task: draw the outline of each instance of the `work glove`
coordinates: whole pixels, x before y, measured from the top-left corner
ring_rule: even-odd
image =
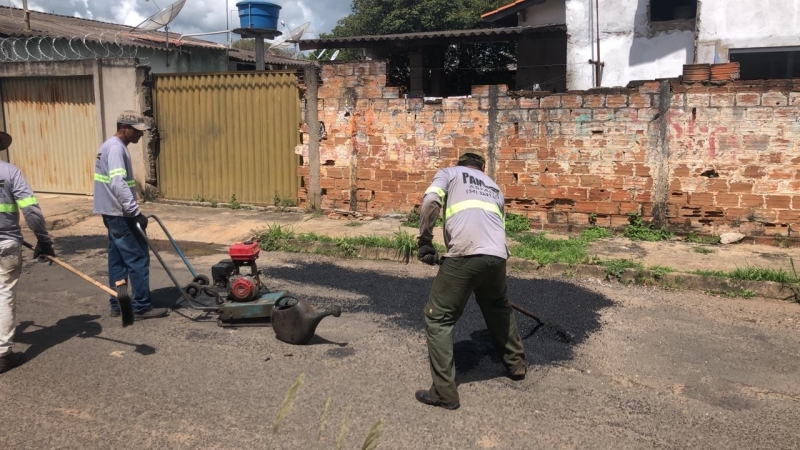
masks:
[[[49,261],[45,256],[56,257],[53,247],[52,243],[48,242],[38,241],[34,251],[33,257],[40,262],[47,262]],[[52,265],[52,260],[49,264]]]
[[[436,265],[438,262],[438,255],[436,249],[430,241],[419,241],[418,260],[426,264],[431,265]]]
[[[143,231],[146,231],[149,222],[146,216],[140,213],[136,217],[135,215],[135,219]]]

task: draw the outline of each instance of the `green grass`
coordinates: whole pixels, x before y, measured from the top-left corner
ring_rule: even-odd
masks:
[[[686,242],[702,244],[715,245],[720,243],[720,236],[702,236],[697,234],[696,232],[692,231],[686,237]]]
[[[629,225],[624,229],[623,234],[626,237],[633,240],[638,240],[655,242],[658,241],[669,241],[673,236],[674,234],[664,229],[657,229],[650,224],[646,224],[639,213],[629,214]]]
[[[316,251],[322,254],[351,258],[358,257],[360,248],[375,248],[392,249],[396,251],[398,258],[408,261],[417,249],[416,237],[403,230],[398,230],[390,237],[371,235],[336,238],[311,232],[296,234],[291,227],[283,227],[278,224],[271,224],[267,228],[255,233],[261,248],[265,251],[275,251],[298,252],[302,251],[300,244],[309,244],[313,243],[328,244],[328,248],[321,248]],[[444,254],[445,248],[438,244],[434,244],[438,251]]]
[[[530,221],[527,216],[525,216],[513,213],[507,213],[505,220],[505,229],[508,234],[513,234],[521,232],[530,230]]]
[[[710,290],[705,292],[710,295],[714,295],[721,296],[729,298],[743,298],[747,299],[755,297],[755,292],[745,289],[739,289],[741,290],[729,291],[718,291]]]
[[[749,266],[742,268],[737,268],[731,271],[720,271],[722,270],[713,271],[701,270],[690,272],[697,275],[711,276],[727,278],[746,281],[768,281],[789,284],[798,283],[800,281],[796,275],[782,269],[774,270],[776,269]]]
[[[693,251],[700,254],[710,254],[715,252],[715,251],[706,247],[702,247],[698,246],[693,248]]]
[[[555,263],[579,264],[588,261],[586,250],[591,243],[602,238],[612,236],[609,230],[603,228],[593,227],[585,230],[577,237],[571,237],[567,239],[549,239],[545,233],[529,234],[515,234],[514,239],[519,243],[510,248],[511,255],[519,258],[536,261],[543,265]]]
[[[614,259],[612,260],[603,260],[598,263],[600,266],[604,267],[606,274],[608,278],[620,278],[626,269],[643,269],[642,263],[627,259]]]
[[[403,226],[417,228],[420,226],[420,217],[419,208],[416,207],[410,211],[402,223]],[[443,221],[442,217],[438,217],[435,226],[438,227],[443,225]]]
[[[657,277],[662,277],[667,274],[670,273],[674,273],[678,270],[667,266],[653,266],[648,269]]]
[[[345,222],[345,226],[350,227],[360,227],[365,225],[365,222],[361,221],[353,220],[346,223]]]

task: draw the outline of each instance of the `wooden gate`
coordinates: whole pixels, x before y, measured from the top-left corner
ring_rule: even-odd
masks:
[[[169,199],[228,202],[234,197],[239,202],[260,205],[272,205],[277,200],[296,199],[299,186],[299,178],[295,172],[300,160],[294,149],[299,144],[300,104],[296,75],[288,72],[263,72],[259,73],[230,73],[187,75],[161,75],[156,77],[155,100],[155,114],[160,140],[158,159],[158,184],[161,195]]]
[[[2,80],[2,92],[3,112],[7,131],[14,139],[9,151],[9,161],[19,167],[35,191],[78,194],[92,194],[94,163],[98,147],[97,120],[92,77],[53,77],[49,78],[11,78]]]

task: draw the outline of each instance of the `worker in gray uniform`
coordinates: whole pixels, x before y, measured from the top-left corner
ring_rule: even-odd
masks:
[[[130,279],[133,293],[134,318],[138,320],[167,316],[168,312],[167,308],[153,308],[151,303],[149,281],[149,249],[147,243],[137,228],[137,224],[144,232],[148,224],[148,219],[141,213],[137,200],[136,185],[128,145],[138,143],[145,131],[151,129],[142,115],[134,111],[125,111],[117,118],[117,132],[100,147],[95,163],[93,210],[95,214],[101,214],[109,236],[108,259],[109,285],[114,288],[117,281]],[[110,299],[111,317],[120,316],[119,304],[113,295]]]
[[[421,211],[421,221],[418,239],[418,260],[430,265],[442,263],[435,279],[424,311],[430,366],[433,381],[431,389],[417,391],[415,397],[419,402],[448,409],[457,409],[460,405],[455,378],[452,331],[455,324],[462,314],[470,295],[474,292],[494,345],[501,357],[511,379],[523,380],[526,373],[524,348],[511,307],[506,298],[506,262],[508,255],[504,222],[504,196],[494,181],[484,174],[485,160],[483,153],[477,150],[468,150],[459,157],[457,166],[438,171],[424,195]],[[441,259],[432,243],[434,227],[442,207],[444,210],[444,238],[447,251]]]
[[[10,163],[0,161],[0,373],[4,373],[25,362],[24,354],[12,351],[15,328],[15,304],[16,288],[22,268],[22,255],[21,246],[23,239],[20,223],[20,209],[28,226],[34,232],[38,241],[34,251],[34,258],[47,261],[42,255],[55,257],[52,241],[46,229],[45,219],[32,190],[20,170]],[[12,137],[4,132],[0,132],[0,150],[5,150],[11,145]]]

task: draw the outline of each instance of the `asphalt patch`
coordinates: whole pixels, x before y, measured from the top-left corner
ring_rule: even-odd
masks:
[[[525,279],[509,276],[507,299],[536,314],[545,322],[557,325],[574,336],[572,342],[566,343],[556,335],[551,327],[537,327],[537,322],[521,314],[516,314],[518,326],[524,343],[528,363],[532,365],[550,365],[572,359],[575,347],[600,328],[600,310],[613,305],[612,301],[597,293],[563,281],[543,279]],[[271,268],[264,271],[272,278],[317,285],[332,289],[349,291],[369,298],[368,305],[355,307],[341,304],[345,312],[368,312],[380,314],[399,327],[417,332],[424,332],[423,310],[434,278],[407,278],[363,270],[355,270],[331,264],[308,263],[298,260],[290,267]],[[473,295],[454,330],[454,348],[457,370],[462,376],[467,375],[467,381],[491,378],[505,374],[492,344],[480,310]],[[336,304],[335,300],[314,296],[307,299],[317,307]]]

